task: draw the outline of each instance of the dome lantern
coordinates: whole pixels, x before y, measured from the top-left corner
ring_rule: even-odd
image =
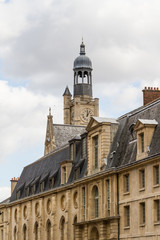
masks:
[[[86,56],[85,49],[85,45],[82,39],[82,42],[80,46],[80,55],[75,59],[73,67],[74,75],[74,96],[83,95],[91,96],[92,98],[92,63],[90,59]]]

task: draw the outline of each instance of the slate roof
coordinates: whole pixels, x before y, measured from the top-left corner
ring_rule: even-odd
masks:
[[[53,124],[55,138],[56,146],[57,148],[61,147],[66,144],[68,143],[68,141],[72,139],[78,135],[80,135],[84,133],[86,128],[83,126],[68,125],[62,124]]]
[[[131,131],[131,126],[134,126],[137,121],[141,119],[144,124],[152,123],[156,124],[155,131],[152,138],[150,146],[150,150],[148,154],[148,158],[149,157],[153,155],[159,155],[160,153],[160,100],[155,101],[155,102],[143,107],[137,109],[123,116],[116,120],[119,122],[119,127],[110,150],[110,153],[108,157],[108,163],[109,163],[107,167],[119,167],[136,162],[137,144],[136,133],[133,131]],[[114,154],[110,154],[113,153],[114,151]]]
[[[134,127],[137,121],[141,119],[144,122],[156,122],[159,124],[155,126],[155,130],[150,146],[150,150],[148,156],[150,157],[154,155],[160,155],[160,100],[158,100],[146,106],[141,107],[113,121],[118,122],[118,129],[112,144],[111,147],[110,152],[107,158],[107,163],[106,170],[114,167],[115,169],[121,167],[134,163],[136,161],[137,145],[136,132],[134,131]],[[60,187],[61,183],[61,170],[60,166],[63,161],[69,160],[69,144],[67,144],[62,147],[60,147],[32,164],[25,167],[22,173],[13,193],[11,197],[11,202],[16,200],[16,193],[17,189],[22,188],[21,198],[25,198],[25,187],[32,184],[37,181],[39,183],[46,178],[46,182],[44,191],[49,190],[49,180],[53,175],[55,182],[54,187]],[[76,142],[76,158],[73,162],[71,173],[68,180],[68,184],[75,181],[75,171],[80,167],[80,178],[84,177],[87,170],[87,166],[88,162],[87,158],[81,159],[81,146],[80,137],[73,137]],[[68,136],[71,130],[71,134],[74,127],[77,132],[77,127],[74,126],[54,124],[55,132],[57,129],[57,135],[59,130],[63,135],[59,134],[59,144],[62,137],[62,142],[68,141]],[[85,127],[79,127],[80,133],[85,132]],[[40,191],[38,183],[35,194],[38,194]],[[105,121],[103,119],[98,118],[98,121]]]

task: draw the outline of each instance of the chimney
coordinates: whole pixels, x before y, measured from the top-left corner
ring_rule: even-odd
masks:
[[[153,87],[146,87],[142,90],[143,92],[143,104],[144,106],[159,98],[160,98],[160,92],[159,88]]]
[[[19,177],[15,178],[15,177],[10,180],[11,182],[11,196],[17,183],[19,179]]]

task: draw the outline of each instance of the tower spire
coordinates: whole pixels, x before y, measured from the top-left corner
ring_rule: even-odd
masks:
[[[49,115],[47,117],[47,125],[46,132],[45,147],[45,155],[49,153],[55,149],[56,148],[55,139],[53,125],[53,116],[51,114],[51,108],[49,108]]]

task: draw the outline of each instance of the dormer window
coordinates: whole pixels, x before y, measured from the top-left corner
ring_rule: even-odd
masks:
[[[73,161],[74,159],[74,144],[72,144],[74,143],[70,144],[70,160]]]
[[[26,197],[29,196],[29,187],[26,187],[25,190],[25,195]]]
[[[86,137],[82,139],[82,158],[86,158],[87,154],[87,141]]]
[[[61,184],[66,184],[68,181],[72,167],[72,161],[68,160],[64,161],[61,163]]]
[[[156,127],[158,123],[154,118],[153,120],[147,119],[139,119],[136,124],[134,130],[136,131],[137,137],[137,156],[136,158],[137,160],[142,159],[146,157],[148,157],[148,153],[150,150],[150,146],[153,135]]]
[[[49,179],[49,187],[50,189],[53,188],[54,184],[54,177],[53,177]]]
[[[139,135],[140,139],[140,145],[142,146],[140,146],[142,154],[144,151],[144,133],[142,133]]]
[[[66,167],[64,167],[62,168],[63,172],[63,179],[65,185],[66,182]]]
[[[43,180],[40,184],[40,192],[43,192],[44,190],[44,185],[45,187],[44,182]]]

